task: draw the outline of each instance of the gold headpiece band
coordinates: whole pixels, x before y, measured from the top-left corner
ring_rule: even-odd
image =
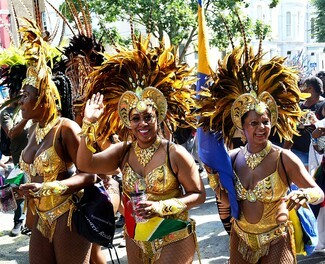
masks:
[[[144,89],[137,87],[136,92],[128,91],[124,92],[121,97],[119,101],[118,108],[118,112],[121,119],[125,126],[129,128],[131,127],[130,121],[130,117],[129,115],[132,109],[136,108],[140,112],[145,111],[149,105],[156,109],[158,113],[158,124],[160,124],[164,119],[166,115],[167,111],[167,102],[162,92],[157,89],[153,87],[148,87]]]
[[[26,77],[22,83],[22,87],[26,85],[30,85],[38,89],[39,89],[39,84],[37,71],[35,67],[34,66],[30,66],[27,68]]]
[[[274,99],[271,94],[265,91],[260,94],[257,97],[256,94],[253,90],[249,93],[245,93],[239,96],[234,102],[231,108],[231,117],[234,124],[237,128],[242,130],[242,121],[241,119],[243,115],[249,111],[253,110],[261,116],[266,110],[270,110],[271,120],[271,124],[273,127],[276,123],[278,118],[278,113],[276,101]]]

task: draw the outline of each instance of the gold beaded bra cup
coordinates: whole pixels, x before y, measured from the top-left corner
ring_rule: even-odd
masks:
[[[266,146],[264,149],[257,153],[250,153],[248,150],[247,143],[245,146],[243,150],[243,152],[246,162],[247,166],[251,168],[253,170],[260,164],[269,153],[271,149],[272,145],[273,144],[269,141],[268,141]]]
[[[134,142],[133,145],[134,150],[138,161],[143,167],[147,167],[146,166],[151,160],[153,156],[158,149],[160,145],[162,140],[161,139],[158,135],[155,141],[150,147],[143,149],[139,147],[137,142]]]
[[[35,128],[35,136],[36,142],[38,145],[42,142],[45,137],[50,131],[57,123],[59,119],[60,118],[55,118],[44,127],[42,128],[39,127],[39,123],[38,122]]]

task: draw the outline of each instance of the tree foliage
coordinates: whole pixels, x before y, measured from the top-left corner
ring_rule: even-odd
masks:
[[[145,32],[153,34],[157,39],[162,40],[167,35],[172,45],[177,46],[181,44],[185,46],[184,50],[186,51],[189,44],[196,40],[197,36],[197,15],[198,7],[197,0],[94,0],[88,0],[89,9],[99,18],[100,24],[100,33],[106,32],[106,36],[117,38],[118,36],[117,32],[110,27],[111,23],[117,21],[132,21],[133,26],[144,28]],[[229,44],[229,36],[235,38],[241,35],[240,25],[232,10],[240,10],[241,7],[247,7],[248,3],[244,0],[209,0],[203,1],[207,23],[210,29],[210,33],[209,38],[212,45],[224,50]],[[242,22],[243,27],[247,35],[248,39],[254,37],[254,34],[263,32],[265,36],[271,28],[259,22],[254,26],[249,18],[238,11]],[[276,5],[279,0],[270,0],[270,7]],[[68,0],[79,4],[81,0]],[[226,28],[229,29],[228,35]]]
[[[325,42],[325,1],[323,0],[313,0],[313,3],[317,10],[317,15],[315,20],[314,31],[315,37],[316,35],[317,42]]]

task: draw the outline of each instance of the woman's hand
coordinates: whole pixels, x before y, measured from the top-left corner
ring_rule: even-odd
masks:
[[[319,121],[316,116],[315,112],[314,111],[310,111],[309,116],[308,114],[309,122],[313,125],[318,121]]]
[[[84,112],[84,116],[85,120],[91,122],[91,123],[95,123],[101,115],[103,113],[104,109],[103,99],[103,95],[99,93],[92,95],[91,99],[88,100],[86,104]]]
[[[314,138],[318,138],[322,136],[325,136],[325,127],[319,127],[315,129],[312,133],[312,137]]]
[[[30,198],[34,198],[34,196],[30,192],[35,193],[41,189],[42,185],[41,183],[24,183],[26,184],[21,184],[19,187],[19,189],[23,192],[23,196],[28,199]]]
[[[300,190],[296,190],[292,191],[286,196],[281,199],[286,202],[287,202],[287,209],[290,211],[295,208],[297,210],[307,202],[307,199],[304,193]]]
[[[155,216],[158,216],[154,209],[155,207],[159,206],[159,202],[152,201],[148,201],[148,200],[146,201],[141,201],[137,203],[135,210],[133,210],[133,213],[140,217],[145,219],[149,219]]]

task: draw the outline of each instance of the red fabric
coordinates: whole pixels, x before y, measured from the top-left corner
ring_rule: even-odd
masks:
[[[129,198],[125,197],[124,198],[124,210],[125,210],[124,214],[126,227],[127,233],[130,236],[128,237],[134,238],[136,225],[135,220],[132,214],[132,207],[129,201]]]

